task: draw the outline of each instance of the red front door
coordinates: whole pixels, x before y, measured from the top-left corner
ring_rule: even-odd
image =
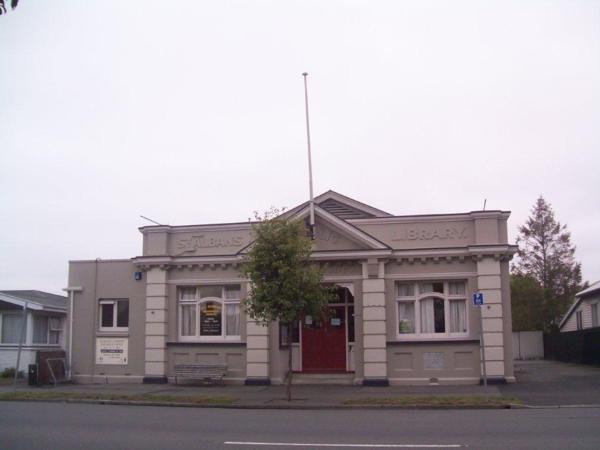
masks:
[[[303,321],[302,338],[302,365],[303,371],[346,371],[346,329],[345,306],[328,306],[323,316],[319,321],[314,318]]]

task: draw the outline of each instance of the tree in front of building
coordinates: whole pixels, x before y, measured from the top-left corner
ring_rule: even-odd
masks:
[[[519,247],[517,262],[513,268],[513,273],[518,276],[530,278],[538,283],[543,293],[543,299],[539,312],[544,330],[551,330],[556,329],[560,320],[573,300],[574,296],[581,288],[581,264],[574,260],[575,247],[571,243],[571,236],[565,225],[561,225],[555,218],[553,208],[541,195],[532,208],[531,215],[523,226],[519,227],[519,235],[516,242]],[[517,286],[526,285],[530,292],[535,291],[530,281],[519,280]],[[521,321],[521,317],[514,317],[515,322]],[[529,309],[535,310],[536,306],[530,305]],[[536,302],[534,294],[532,302]],[[521,311],[517,307],[517,314]]]
[[[6,7],[5,0],[0,0],[0,15],[5,14],[6,14],[7,10]],[[18,1],[19,0],[11,0],[11,8],[14,9],[17,7]]]
[[[245,258],[244,271],[250,282],[250,289],[245,304],[246,312],[250,317],[266,326],[276,320],[287,327],[288,357],[287,398],[291,401],[292,369],[292,351],[293,325],[308,315],[319,318],[331,295],[331,291],[322,284],[323,271],[311,261],[312,240],[306,236],[304,223],[300,220],[289,220],[278,217],[278,211],[273,209],[261,217],[257,215],[257,223],[253,227],[254,241]]]

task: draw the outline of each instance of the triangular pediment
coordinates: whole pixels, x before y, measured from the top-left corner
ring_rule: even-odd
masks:
[[[389,247],[366,233],[327,211],[316,204],[314,207],[315,219],[315,251],[365,250],[384,249],[390,248]],[[310,206],[306,206],[295,214],[291,219],[307,220],[310,216]]]

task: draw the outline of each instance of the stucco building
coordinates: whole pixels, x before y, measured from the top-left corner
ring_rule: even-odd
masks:
[[[482,372],[479,344],[481,311],[488,378],[499,381],[514,381],[512,360],[509,273],[508,262],[517,249],[507,241],[507,211],[480,211],[455,214],[396,216],[329,190],[315,199],[316,235],[312,259],[326,268],[324,282],[337,286],[338,298],[328,308],[323,318],[306,317],[295,330],[291,348],[299,382],[326,381],[371,385],[386,384],[479,383]],[[143,238],[143,255],[125,260],[70,261],[69,286],[73,309],[72,369],[74,379],[81,382],[109,382],[114,381],[165,382],[172,378],[175,363],[216,362],[227,364],[226,382],[247,384],[282,383],[286,372],[289,343],[277,322],[265,328],[245,316],[242,302],[249,288],[240,270],[245,250],[252,243],[251,222],[182,226],[147,226],[140,228]],[[286,212],[284,216],[304,220],[310,212],[306,202]],[[486,305],[481,309],[472,305],[472,293],[483,291]]]

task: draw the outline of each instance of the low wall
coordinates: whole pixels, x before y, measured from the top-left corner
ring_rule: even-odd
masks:
[[[520,332],[513,332],[513,355],[515,360],[544,359],[544,340],[542,331],[522,331]]]

